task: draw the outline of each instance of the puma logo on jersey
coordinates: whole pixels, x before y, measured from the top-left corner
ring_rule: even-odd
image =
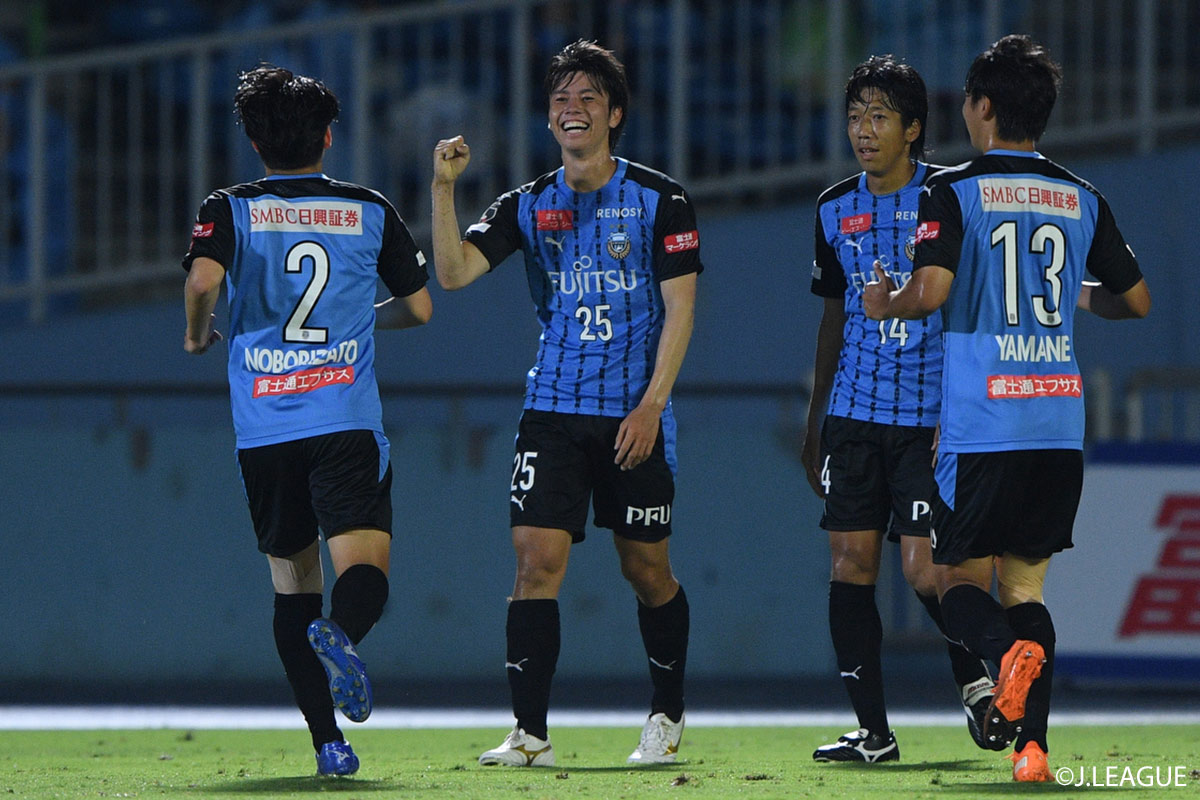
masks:
[[[668,664],[663,664],[657,661],[652,657],[648,657],[651,664],[661,669],[668,671],[673,671],[673,668],[677,661],[673,661]]]
[[[524,512],[524,508],[523,504],[528,495],[523,495],[519,498],[515,495],[510,495],[510,501],[518,506],[522,512]]]
[[[505,666],[506,669],[512,668],[519,672],[523,672],[522,665],[530,659],[525,658],[515,663],[506,661]]]
[[[688,202],[686,197],[682,194],[672,194],[671,197],[672,200],[678,200],[686,204]]]
[[[849,672],[843,671],[839,672],[840,676],[844,678],[852,678],[858,680],[862,680],[858,673],[860,669],[861,671],[862,665],[859,665]]]
[[[563,248],[565,241],[565,237],[561,240],[556,240],[549,236],[545,236],[544,239],[546,243],[555,246],[560,254],[564,253],[563,252]]]
[[[863,243],[852,239],[847,239],[841,243],[843,247],[850,247],[860,254],[862,253]]]

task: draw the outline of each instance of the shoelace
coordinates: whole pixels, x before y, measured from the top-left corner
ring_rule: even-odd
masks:
[[[669,743],[669,739],[664,726],[660,724],[656,724],[649,728],[644,730],[639,744],[639,748],[645,750],[650,744],[659,745],[659,749],[665,750]]]

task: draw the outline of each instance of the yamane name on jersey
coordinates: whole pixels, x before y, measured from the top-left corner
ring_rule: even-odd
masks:
[[[972,161],[933,176],[920,207],[915,266],[938,265],[957,273],[943,308],[945,367],[940,448],[947,452],[982,452],[1025,449],[1081,449],[1084,432],[1083,391],[1072,339],[1075,308],[1086,271],[1116,295],[1131,289],[1142,277],[1135,258],[1121,236],[1106,201],[1091,185],[1036,153],[996,149]]]
[[[467,232],[467,240],[479,248],[493,269],[517,249],[523,252],[529,288],[542,329],[536,363],[528,373],[525,408],[566,413],[624,417],[640,402],[653,371],[665,315],[659,282],[702,270],[695,213],[681,186],[663,174],[618,157],[614,176],[596,192],[577,193],[566,184],[562,168],[501,196]],[[663,424],[671,417],[669,404]]]
[[[910,279],[917,222],[918,197],[928,176],[934,168],[918,161],[913,178],[897,192],[878,196],[868,191],[865,173],[847,179],[826,190],[818,199],[812,293],[825,298],[843,298],[846,315],[843,344],[830,396],[828,414],[881,424],[933,427],[938,422],[942,360],[940,319],[935,316],[922,320],[869,320],[863,312],[861,298],[862,287],[874,280],[873,263],[878,259],[898,287]]]
[[[274,176],[214,192],[203,202],[193,229],[192,245],[182,264],[188,270],[196,257],[210,257],[225,267],[230,317],[228,373],[237,447],[244,449],[344,430],[365,429],[382,434],[381,410],[374,370],[374,302],[379,278],[397,298],[419,291],[428,280],[424,257],[391,204],[375,191],[315,174]]]

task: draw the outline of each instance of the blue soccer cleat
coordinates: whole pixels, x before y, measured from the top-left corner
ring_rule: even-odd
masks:
[[[358,758],[347,741],[331,741],[322,745],[320,751],[316,753],[317,769],[318,775],[327,776],[341,776],[354,774],[359,769],[360,763]]]
[[[327,673],[331,697],[335,706],[351,721],[361,722],[367,719],[372,709],[372,690],[363,664],[345,633],[337,624],[326,618],[317,618],[308,626],[308,640]]]

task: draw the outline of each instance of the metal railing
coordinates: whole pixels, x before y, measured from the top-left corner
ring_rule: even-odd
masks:
[[[558,165],[539,84],[550,54],[577,37],[596,38],[619,53],[628,66],[634,92],[621,153],[672,173],[700,202],[715,203],[756,198],[789,201],[854,169],[843,133],[842,87],[850,66],[872,53],[893,52],[918,67],[928,82],[933,106],[928,140],[941,163],[969,156],[958,113],[963,73],[977,51],[1006,31],[1032,32],[1063,62],[1068,81],[1046,138],[1060,151],[1102,145],[1145,151],[1176,135],[1194,136],[1200,117],[1200,39],[1189,35],[1200,21],[1198,4],[1179,0],[755,0],[467,0],[421,5],[0,67],[0,266],[0,306],[40,321],[53,301],[99,292],[125,299],[174,279],[196,207],[211,189],[254,178],[262,169],[231,114],[236,73],[264,59],[326,80],[344,101],[325,168],[329,174],[379,188],[392,200],[420,238],[426,234],[431,148],[437,138],[463,132],[473,146],[473,164],[458,193],[463,213],[476,214],[499,193]]]

